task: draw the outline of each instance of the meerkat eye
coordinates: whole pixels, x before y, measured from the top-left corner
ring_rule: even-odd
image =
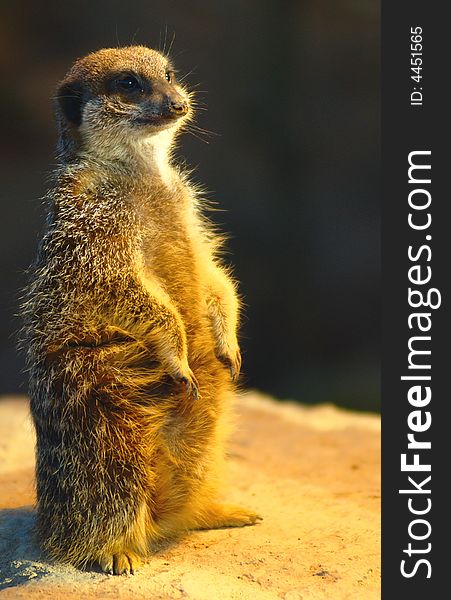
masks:
[[[169,71],[168,69],[165,74],[165,78],[169,83],[173,82],[174,76],[174,75],[173,71]]]
[[[128,92],[132,92],[141,91],[141,86],[137,79],[133,76],[125,76],[119,78],[115,81],[117,88],[123,91]]]

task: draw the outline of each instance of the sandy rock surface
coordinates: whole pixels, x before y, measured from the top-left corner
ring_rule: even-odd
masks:
[[[380,597],[380,419],[374,415],[362,415],[337,409],[327,405],[309,408],[289,403],[277,403],[255,392],[239,398],[237,428],[229,446],[230,478],[227,499],[256,509],[265,518],[259,525],[238,529],[193,532],[176,544],[162,549],[134,576],[112,577],[96,572],[84,572],[52,563],[42,556],[33,541],[34,463],[34,439],[25,398],[0,398],[0,600],[27,598],[66,600],[91,599],[286,600],[335,599],[372,600]]]

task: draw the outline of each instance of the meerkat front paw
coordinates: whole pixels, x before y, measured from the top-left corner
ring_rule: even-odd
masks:
[[[185,361],[180,361],[170,374],[173,379],[177,383],[182,385],[186,391],[187,395],[191,397],[195,400],[198,400],[200,396],[199,391],[199,385],[197,380],[194,374],[188,365],[188,363],[185,359]]]
[[[99,558],[98,562],[103,572],[113,575],[122,575],[135,574],[136,569],[138,568],[141,562],[137,554],[130,551],[122,553],[110,554]]]
[[[217,358],[229,369],[232,381],[236,381],[238,378],[240,373],[242,360],[240,351],[238,347],[234,350],[229,350],[227,346],[227,349],[222,351],[218,350],[216,354]]]
[[[199,388],[197,380],[190,368],[187,373],[176,377],[175,380],[180,383],[185,387],[187,394],[197,401],[199,398]]]

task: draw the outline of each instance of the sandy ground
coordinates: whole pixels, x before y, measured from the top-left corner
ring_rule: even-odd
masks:
[[[33,486],[34,442],[27,401],[21,397],[0,399],[0,600],[22,598],[95,599],[275,600],[345,599],[368,600],[380,598],[380,422],[377,416],[356,414],[325,405],[313,408],[286,403],[277,403],[256,393],[240,397],[238,405],[238,427],[230,444],[230,478],[234,485],[229,487],[227,498],[256,509],[265,519],[254,527],[194,532],[176,544],[159,552],[134,576],[113,577],[96,572],[85,572],[51,563],[41,556],[32,539],[34,490]]]

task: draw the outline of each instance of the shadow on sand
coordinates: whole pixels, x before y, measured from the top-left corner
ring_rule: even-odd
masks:
[[[0,590],[10,587],[14,587],[44,577],[50,573],[50,565],[44,561],[35,540],[34,530],[35,514],[32,506],[19,508],[0,510]]]
[[[60,583],[66,580],[73,581],[81,577],[84,581],[104,579],[105,575],[96,564],[90,564],[84,569],[79,569],[70,565],[64,565],[54,562],[40,550],[35,537],[35,510],[30,506],[18,508],[0,510],[0,591],[7,588],[14,587],[41,580],[45,578],[57,577]],[[169,539],[153,545],[150,552],[157,556],[169,550],[181,540]]]

